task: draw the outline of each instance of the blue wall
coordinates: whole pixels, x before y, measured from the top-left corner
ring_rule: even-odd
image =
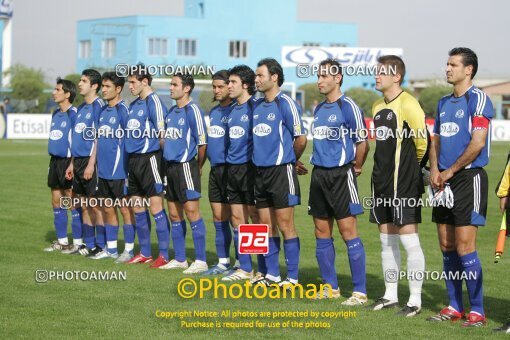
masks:
[[[254,2],[230,0],[185,0],[184,17],[156,16],[136,16],[86,20],[79,21],[77,28],[77,73],[88,67],[111,69],[118,63],[134,64],[140,62],[147,64],[174,64],[178,65],[197,64],[212,65],[217,70],[243,63],[255,68],[257,61],[265,57],[273,57],[280,61],[282,46],[300,46],[305,42],[319,43],[324,47],[329,47],[332,43],[345,45],[349,47],[357,46],[357,25],[347,24],[297,21],[297,3],[293,0],[287,1],[261,0]],[[197,55],[193,57],[177,57],[177,39],[197,39]],[[148,38],[167,38],[167,56],[148,56]],[[248,42],[247,58],[229,58],[229,44],[230,40],[244,40]],[[102,40],[107,38],[116,38],[116,51],[114,57],[106,59],[101,57],[101,48]],[[295,68],[284,68],[286,81],[296,82],[298,86],[304,83],[314,82],[316,78],[297,78]],[[91,40],[92,46],[90,59],[79,59],[79,44],[80,40]],[[360,86],[372,80],[362,77],[345,79],[344,87]]]

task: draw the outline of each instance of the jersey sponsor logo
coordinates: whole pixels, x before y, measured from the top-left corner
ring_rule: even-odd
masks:
[[[63,132],[59,130],[52,130],[50,133],[50,139],[55,141],[61,139],[63,136]]]
[[[234,126],[229,129],[229,137],[233,139],[237,139],[240,138],[245,135],[245,131],[242,127],[238,126]]]
[[[313,132],[313,138],[319,140],[325,139],[328,137],[328,133],[329,129],[327,126],[317,126],[319,127],[314,127]]]
[[[181,126],[185,124],[185,122],[184,118],[180,118],[178,121],[178,125],[182,125]]]
[[[77,125],[76,123],[75,129],[74,129],[77,134],[82,133],[85,128],[86,128],[86,124],[84,123],[78,123]]]
[[[137,114],[139,115],[137,116],[141,116],[140,117],[144,115],[144,111],[143,110],[139,110]]]
[[[253,133],[258,136],[261,137],[262,137],[266,136],[270,134],[272,130],[270,126],[264,123],[260,123],[253,128]]]
[[[216,125],[214,125],[209,127],[208,136],[211,138],[220,138],[225,136],[225,130],[223,127]]]
[[[336,122],[337,118],[338,117],[334,114],[330,115],[328,118],[328,122]]]
[[[165,133],[165,138],[170,138],[168,139],[176,140],[182,138],[183,132],[182,134],[182,129],[178,129],[174,127],[168,127]]]
[[[127,129],[138,129],[140,126],[140,122],[136,119],[130,119],[127,124]]]
[[[456,123],[452,122],[449,122],[441,124],[440,129],[440,135],[444,137],[450,137],[454,136],[458,133],[460,129],[458,125]]]
[[[276,119],[276,115],[274,113],[270,113],[267,117],[267,120],[272,121],[274,121]]]
[[[240,122],[247,122],[249,119],[248,115],[244,114],[243,114],[240,120],[242,121]]]
[[[391,137],[394,137],[392,131],[389,127],[383,126],[381,126],[376,128],[376,140],[378,141],[382,141],[386,140]]]
[[[455,113],[455,117],[458,118],[463,118],[464,116],[464,111],[461,109],[460,109]]]

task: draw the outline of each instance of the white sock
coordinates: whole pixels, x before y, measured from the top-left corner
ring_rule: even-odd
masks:
[[[68,245],[68,238],[66,237],[64,238],[58,238],[58,242],[63,245]]]
[[[128,252],[133,250],[134,248],[134,243],[125,243],[125,251],[129,251]]]
[[[230,259],[228,258],[219,258],[219,264],[227,265],[227,267],[230,263]]]
[[[107,241],[107,248],[110,249],[117,249],[117,241]]]
[[[410,234],[400,235],[400,239],[407,253],[407,269],[408,273],[415,273],[414,275],[410,274],[409,286],[410,294],[408,305],[412,306],[421,307],[421,295],[425,265],[425,261],[418,234]]]
[[[81,238],[79,239],[73,239],[73,244],[79,246],[80,246],[84,243],[83,242]]]
[[[388,234],[380,233],[380,237],[382,250],[381,253],[383,274],[385,281],[385,291],[384,298],[391,301],[398,301],[398,279],[401,261],[399,243],[399,235],[395,234]]]
[[[281,281],[281,277],[280,276],[276,277],[269,274],[268,273],[265,277],[270,280],[274,281],[275,282],[279,282]]]

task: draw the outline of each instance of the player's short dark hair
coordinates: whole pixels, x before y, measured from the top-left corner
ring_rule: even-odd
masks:
[[[191,87],[190,88],[190,90],[189,94],[191,95],[195,85],[194,79],[192,75],[188,73],[177,72],[172,76],[180,78],[182,82],[183,88],[187,86]]]
[[[253,70],[249,67],[246,65],[237,65],[230,69],[230,75],[234,75],[238,76],[241,80],[241,83],[244,84],[249,85],[247,89],[249,94],[252,95],[255,93],[255,74]]]
[[[381,64],[387,66],[391,66],[395,68],[396,68],[396,74],[400,74],[401,78],[399,82],[400,86],[403,83],[406,71],[405,66],[405,64],[401,57],[394,55],[385,55],[380,57],[379,57],[377,61]],[[387,70],[385,71],[389,72],[391,71]]]
[[[277,74],[278,76],[278,84],[279,88],[284,82],[284,76],[282,67],[278,62],[278,61],[273,58],[264,58],[258,62],[257,67],[266,66],[270,75],[273,76],[271,75]]]
[[[213,82],[215,80],[223,80],[227,85],[229,82],[229,71],[224,69],[218,71],[213,74],[212,78]]]
[[[147,68],[148,67],[141,63],[136,65],[129,67],[128,74],[128,76],[132,76],[135,77],[139,82],[143,81],[143,79],[147,79],[149,87],[151,85],[152,81],[152,76]]]
[[[69,100],[70,103],[74,103],[73,102],[76,96],[77,91],[76,86],[72,81],[58,77],[56,81],[57,86],[58,85],[62,85],[62,90],[63,88],[64,93],[70,93]]]
[[[98,93],[100,89],[102,80],[101,75],[97,70],[91,69],[86,69],[82,71],[82,76],[85,76],[90,80],[91,86],[95,84],[97,84],[96,93]]]
[[[449,51],[449,56],[453,56],[458,55],[462,56],[462,62],[464,66],[464,67],[471,66],[473,67],[473,71],[471,75],[471,79],[473,79],[477,72],[478,66],[478,59],[476,53],[472,50],[468,48],[464,47],[457,47]]]
[[[342,77],[340,82],[340,86],[342,86],[343,82],[343,69],[340,63],[335,59],[331,58],[328,58],[320,62],[319,67],[329,65],[334,67],[334,69],[338,70],[338,73],[332,74],[335,75],[340,74]]]
[[[124,77],[120,77],[115,73],[117,72],[104,72],[102,76],[102,80],[108,80],[112,82],[115,86],[116,87],[120,86],[121,88],[121,90],[124,86],[125,82],[125,78]]]

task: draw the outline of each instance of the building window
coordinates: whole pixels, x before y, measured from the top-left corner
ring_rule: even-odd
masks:
[[[79,58],[82,59],[86,59],[90,58],[91,46],[91,41],[89,40],[83,40],[79,42]]]
[[[166,56],[167,54],[167,39],[165,38],[149,38],[148,41],[148,55],[153,56]]]
[[[196,45],[197,47],[197,41],[194,39],[178,39],[177,50],[177,55],[180,56],[196,56],[197,54],[197,50]]]
[[[247,56],[247,41],[234,40],[229,42],[229,57],[234,58],[246,58]]]
[[[347,44],[343,43],[332,43],[331,42],[330,47],[347,47]]]
[[[303,42],[303,46],[308,47],[308,46],[312,47],[316,47],[321,45],[320,43],[316,42]]]
[[[111,39],[104,39],[102,42],[102,58],[111,58],[115,55],[116,41],[114,38],[109,38]]]

